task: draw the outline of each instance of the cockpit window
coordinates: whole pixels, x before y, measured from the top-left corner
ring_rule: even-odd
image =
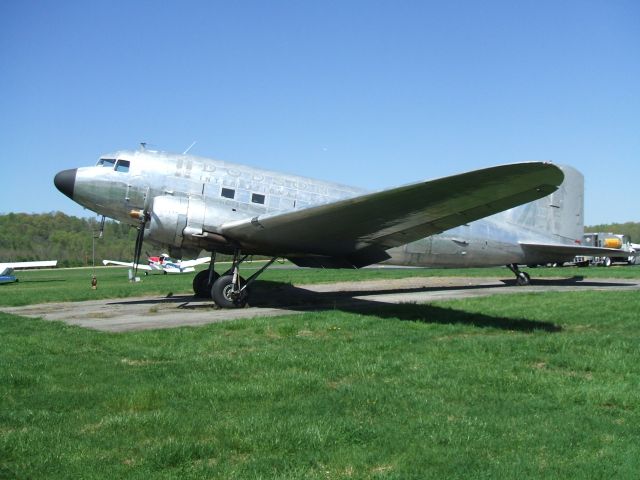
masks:
[[[130,162],[126,160],[118,160],[116,165],[115,170],[119,172],[129,172]]]
[[[117,160],[113,159],[102,158],[98,160],[97,166],[100,166],[109,168],[113,168]]]

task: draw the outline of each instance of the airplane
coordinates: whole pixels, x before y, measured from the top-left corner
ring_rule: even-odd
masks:
[[[15,269],[37,268],[48,267],[55,267],[57,264],[57,260],[52,260],[50,261],[34,261],[20,262],[0,263],[0,284],[4,284],[18,282],[19,280],[14,274]]]
[[[249,286],[278,258],[285,258],[301,267],[358,268],[380,263],[411,266],[470,267],[506,265],[514,273],[517,285],[529,285],[530,277],[519,266],[572,260],[575,255],[607,255],[611,250],[580,245],[583,234],[583,175],[573,168],[545,162],[525,162],[496,166],[374,192],[350,186],[202,157],[149,150],[144,147],[136,151],[125,150],[101,156],[95,165],[59,171],[53,180],[57,189],[75,202],[99,214],[133,225],[138,229],[133,264],[139,264],[142,243],[146,240],[176,256],[197,256],[202,249],[212,252],[209,268],[195,275],[192,288],[197,297],[211,298],[222,308],[244,307],[249,299]],[[251,255],[267,256],[271,259],[247,280],[240,276],[240,265]],[[216,253],[234,255],[230,268],[221,275],[214,271]]]
[[[176,274],[187,273],[195,271],[194,267],[201,264],[207,263],[212,259],[209,257],[204,257],[193,260],[183,261],[177,261],[172,259],[168,254],[164,253],[158,256],[152,256],[148,257],[148,264],[143,264],[139,265],[131,262],[126,262],[111,260],[103,260],[104,266],[111,265],[126,266],[143,270],[145,270],[145,276],[150,272],[155,271],[161,272],[165,274]]]

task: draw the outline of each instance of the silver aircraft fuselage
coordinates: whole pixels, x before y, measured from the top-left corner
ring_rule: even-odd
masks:
[[[176,224],[185,223],[183,230],[159,229],[150,232],[145,238],[157,244],[185,251],[213,250],[211,243],[223,224],[243,219],[291,211],[351,198],[368,192],[345,185],[190,155],[179,155],[141,150],[137,151],[120,151],[101,157],[97,165],[59,172],[54,181],[58,189],[81,205],[99,214],[133,225],[138,225],[137,212],[146,211],[153,200],[169,214],[163,221],[172,225],[174,211]],[[566,179],[556,193],[540,199],[386,251],[391,257],[384,263],[409,266],[467,267],[544,263],[570,260],[574,255],[527,250],[522,244],[550,244],[575,245],[581,240],[583,228],[582,175],[571,167],[561,167]],[[181,205],[186,202],[194,213],[185,220]],[[274,252],[249,251],[245,253],[270,255]]]

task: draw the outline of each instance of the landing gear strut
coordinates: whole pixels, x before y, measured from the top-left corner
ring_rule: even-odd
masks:
[[[519,269],[517,264],[508,264],[507,267],[515,274],[516,278],[516,284],[519,286],[525,286],[530,285],[530,277],[527,272],[523,272]]]
[[[222,275],[218,275],[214,270],[215,262],[215,252],[212,252],[212,258],[208,270],[200,272],[194,277],[193,288],[196,296],[203,298],[212,298],[217,305],[222,308],[241,308],[246,305],[249,297],[249,286],[270,266],[274,263],[277,257],[273,257],[261,268],[246,280],[240,276],[240,265],[247,259],[249,255],[242,255],[240,250],[236,249],[234,254],[231,268]]]

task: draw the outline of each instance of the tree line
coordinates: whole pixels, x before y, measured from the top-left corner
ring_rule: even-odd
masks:
[[[132,260],[136,234],[136,230],[128,225],[111,220],[105,221],[103,238],[97,238],[100,224],[97,218],[82,218],[66,215],[62,211],[42,214],[11,213],[0,215],[0,262],[12,262],[57,259],[60,267],[83,266],[92,266],[94,247],[96,266],[104,259]],[[640,222],[628,222],[585,226],[585,232],[608,232],[627,234],[635,243],[640,243]],[[161,253],[155,251],[149,253]]]
[[[127,225],[111,220],[105,221],[103,238],[97,238],[101,223],[95,218],[81,218],[67,215],[61,212],[41,214],[10,213],[0,216],[0,262],[12,262],[57,259],[59,267],[84,266],[92,266],[94,247],[96,265],[101,264],[104,258],[129,260],[133,258],[136,230]]]

